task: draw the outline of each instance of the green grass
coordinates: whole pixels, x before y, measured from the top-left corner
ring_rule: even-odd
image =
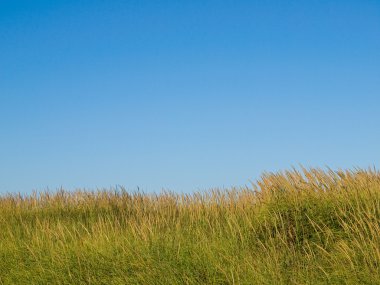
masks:
[[[47,193],[29,196],[9,195],[0,198],[0,284],[220,284],[380,284],[380,174],[374,170],[361,170],[332,172],[313,169],[300,172],[295,170],[274,174],[264,174],[261,180],[250,188],[213,191],[188,195],[165,193],[157,195],[120,191],[78,192],[70,193],[62,191],[53,194]]]

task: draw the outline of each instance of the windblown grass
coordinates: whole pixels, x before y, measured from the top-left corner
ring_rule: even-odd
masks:
[[[206,193],[185,194],[165,193],[157,195],[121,191],[76,192],[72,193],[61,191],[54,194],[45,193],[31,196],[9,195],[0,198],[0,284],[218,284],[380,284],[380,173],[374,170],[335,171],[304,170],[300,172],[295,170],[274,174],[264,174],[259,182],[250,188],[211,191]]]

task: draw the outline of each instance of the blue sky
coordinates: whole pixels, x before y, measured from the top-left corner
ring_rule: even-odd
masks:
[[[0,1],[0,193],[53,189],[63,186],[67,189],[111,187],[120,184],[134,191],[137,186],[147,192],[158,192],[163,188],[181,192],[188,192],[215,187],[243,186],[258,178],[263,171],[276,171],[300,164],[307,166],[341,168],[377,166],[380,160],[380,1],[208,1],[98,1],[6,1]]]

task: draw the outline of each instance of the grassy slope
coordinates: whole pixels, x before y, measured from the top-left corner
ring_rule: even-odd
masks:
[[[216,191],[188,196],[165,193],[158,196],[123,192],[71,193],[60,192],[53,195],[46,194],[35,197],[23,197],[9,196],[0,198],[0,284],[380,284],[380,174],[374,171],[325,172],[318,170],[305,170],[302,174],[295,171],[277,174],[267,174],[251,189],[234,189],[227,191]]]

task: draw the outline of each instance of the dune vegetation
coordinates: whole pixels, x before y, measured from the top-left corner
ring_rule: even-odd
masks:
[[[3,195],[0,199],[0,284],[232,284],[380,284],[380,173],[374,169],[343,171],[312,169],[293,170],[279,173],[266,173],[253,185],[248,187],[189,194],[163,193],[158,194],[130,193],[122,189],[113,190],[43,193],[26,196],[18,195]]]

